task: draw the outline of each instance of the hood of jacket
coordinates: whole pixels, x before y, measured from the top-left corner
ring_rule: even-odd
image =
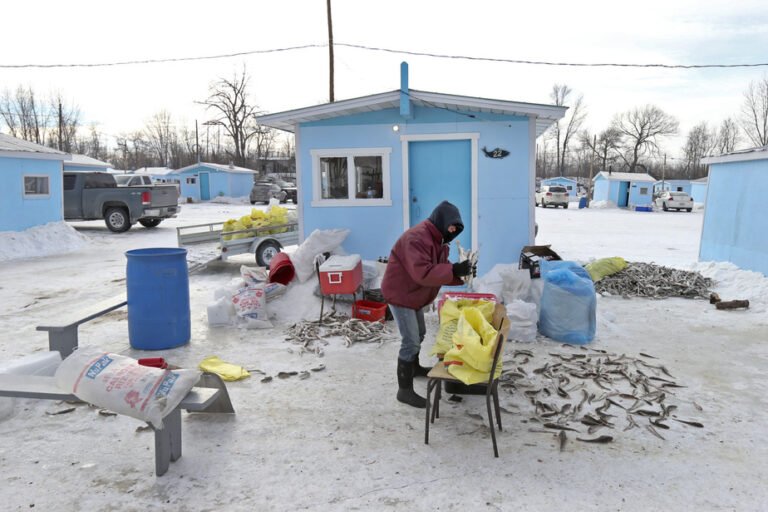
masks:
[[[443,201],[432,212],[428,219],[438,230],[442,234],[444,243],[449,243],[459,235],[463,231],[464,227],[458,208],[448,201]],[[448,233],[448,227],[452,225],[456,226],[457,230],[453,233]]]

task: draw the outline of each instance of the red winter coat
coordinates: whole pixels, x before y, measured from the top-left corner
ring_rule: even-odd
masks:
[[[388,304],[417,310],[433,302],[443,285],[462,285],[463,281],[453,276],[452,264],[448,262],[449,246],[442,244],[443,236],[431,221],[425,220],[406,231],[397,241],[391,251],[381,287],[383,295]]]

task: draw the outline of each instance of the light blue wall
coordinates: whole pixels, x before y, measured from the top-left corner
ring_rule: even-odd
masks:
[[[680,192],[684,192],[691,195],[691,180],[665,180],[664,182],[658,181],[653,187],[658,191],[666,190],[673,191],[678,191],[678,188],[681,188]]]
[[[593,198],[594,201],[610,201],[615,205],[619,205],[619,197],[621,189],[621,181],[615,180],[609,180],[600,176],[594,181]],[[628,207],[641,206],[646,206],[652,204],[653,183],[639,182],[630,182],[629,189]],[[646,194],[641,193],[642,188],[646,188]]]
[[[555,177],[541,180],[541,185],[558,185],[566,187],[572,187],[568,190],[569,196],[569,201],[578,201],[578,188],[576,180],[569,179],[564,177]]]
[[[768,216],[765,212],[765,192],[768,188],[768,159],[756,161],[710,164],[709,178],[699,257],[699,261],[729,261],[743,269],[758,271],[768,276]]]
[[[229,197],[248,197],[252,188],[254,180],[253,174],[228,172],[202,165],[190,168],[180,173],[169,174],[164,177],[169,178],[173,177],[180,180],[180,195],[183,197],[189,197],[196,201],[201,201],[199,172],[207,172],[209,175],[209,181],[210,197],[213,198],[221,195]],[[196,184],[186,184],[186,178],[196,176]]]
[[[707,183],[697,182],[691,182],[691,190],[690,194],[693,199],[694,203],[705,203],[706,199],[707,189]]]
[[[403,231],[403,159],[400,135],[469,133],[479,133],[478,150],[478,221],[477,234],[480,253],[479,272],[486,272],[495,264],[517,262],[521,248],[529,243],[528,230],[532,202],[529,166],[529,121],[524,117],[477,114],[474,118],[444,110],[414,107],[412,119],[405,121],[395,109],[343,117],[300,125],[297,151],[301,167],[301,198],[303,210],[303,229],[305,238],[315,229],[347,228],[352,231],[343,245],[348,252],[360,254],[365,260],[388,255],[392,246]],[[312,207],[312,159],[310,151],[314,149],[347,149],[351,148],[390,148],[390,184],[391,206],[368,206]],[[489,150],[499,147],[510,151],[510,155],[502,159],[487,158],[480,149],[484,146]],[[471,212],[461,212],[464,223],[471,223]],[[395,123],[401,128],[397,133],[391,129]]]
[[[63,209],[62,160],[50,160],[0,157],[0,178],[2,182],[0,189],[0,231],[21,231],[39,225],[63,220]],[[49,177],[50,196],[37,198],[24,197],[23,175],[44,175]]]

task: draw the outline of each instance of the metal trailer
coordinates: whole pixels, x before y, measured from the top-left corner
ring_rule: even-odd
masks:
[[[234,231],[223,232],[223,222],[211,223],[177,227],[177,238],[179,247],[201,244],[218,243],[219,258],[224,261],[233,256],[247,253],[254,254],[257,265],[268,267],[271,260],[286,246],[299,244],[298,223],[294,222],[276,226],[270,226]]]

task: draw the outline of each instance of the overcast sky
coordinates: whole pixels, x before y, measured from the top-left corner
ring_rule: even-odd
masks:
[[[768,63],[768,3],[764,0],[707,0],[543,2],[424,0],[332,0],[335,42],[431,53],[543,61],[690,64]],[[82,63],[201,56],[327,43],[326,0],[278,0],[269,2],[137,0],[126,2],[44,0],[33,2],[10,2],[3,4],[3,48],[0,65]],[[595,132],[605,128],[615,113],[652,102],[679,119],[682,135],[701,120],[717,126],[725,117],[738,115],[746,85],[768,73],[768,67],[733,69],[686,70],[553,67],[412,56],[336,47],[336,100],[393,90],[399,88],[399,63],[405,59],[410,65],[410,86],[414,89],[518,101],[547,103],[553,83],[565,83],[584,97],[588,113],[586,127]],[[38,94],[61,93],[80,107],[82,120],[109,135],[142,128],[148,118],[161,109],[170,110],[177,124],[191,125],[208,117],[195,102],[206,98],[209,83],[221,76],[231,76],[245,65],[252,78],[251,95],[264,112],[275,112],[328,102],[328,48],[317,48],[215,60],[96,68],[36,69],[0,69],[0,89],[30,84]],[[668,142],[667,152],[677,155],[682,139]]]

